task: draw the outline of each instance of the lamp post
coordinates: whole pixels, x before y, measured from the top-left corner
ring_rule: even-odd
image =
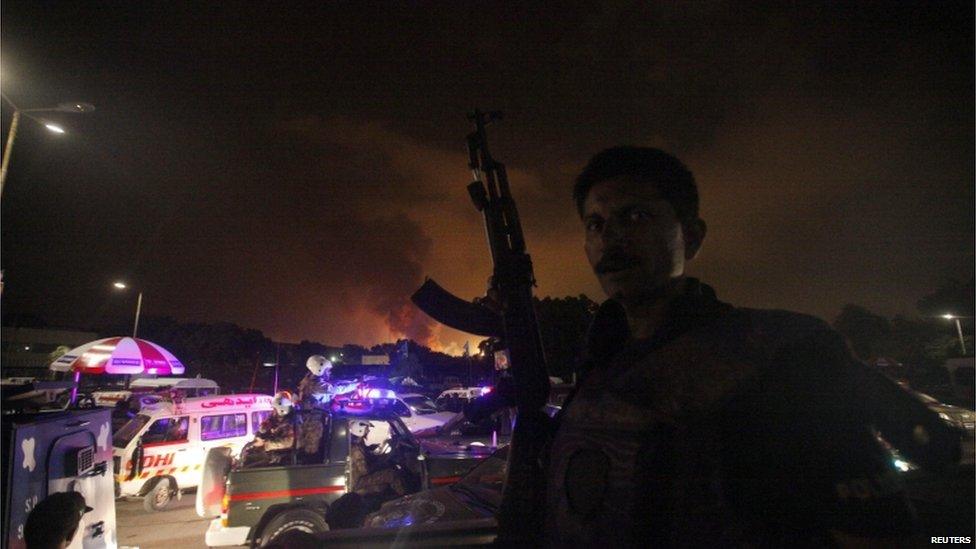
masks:
[[[273,367],[274,369],[273,394],[276,395],[278,391],[278,386],[279,366],[278,362],[270,363],[272,362],[266,362],[261,365],[268,368]]]
[[[961,345],[962,355],[966,355],[966,350],[963,333],[961,327],[960,319],[969,317],[963,317],[957,316],[950,314],[945,314],[941,316],[948,320],[954,320],[956,326],[960,344]]]
[[[134,324],[132,335],[133,338],[136,338],[141,310],[141,306],[143,297],[143,293],[141,291],[138,293]],[[128,285],[121,281],[113,282],[113,286],[117,289],[122,290],[128,289]]]
[[[263,362],[262,367],[274,367],[273,395],[277,395],[278,391],[279,379],[280,357],[280,342],[276,342],[276,354],[274,362]],[[254,383],[252,379],[252,388]]]
[[[77,102],[69,103],[62,103],[55,107],[26,109],[21,109],[4,94],[0,93],[1,97],[9,103],[14,110],[9,131],[3,152],[3,159],[0,165],[0,194],[1,196],[5,181],[13,145],[15,140],[21,115],[36,121],[54,133],[64,134],[65,130],[58,125],[40,120],[28,113],[51,112],[86,113],[92,111],[96,108],[88,103]]]

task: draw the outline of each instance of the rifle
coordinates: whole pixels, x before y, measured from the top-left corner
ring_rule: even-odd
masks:
[[[501,112],[482,112],[477,110],[467,117],[474,122],[476,129],[467,136],[469,164],[475,180],[466,187],[476,209],[483,214],[493,266],[488,292],[493,308],[482,303],[470,303],[453,296],[429,278],[412,297],[413,302],[428,315],[446,325],[469,333],[502,338],[509,352],[517,417],[510,444],[507,475],[498,516],[499,528],[497,543],[506,545],[539,544],[543,518],[544,478],[540,463],[548,421],[542,410],[549,393],[549,383],[544,354],[531,292],[535,282],[530,256],[526,252],[524,239],[515,203],[510,191],[505,166],[492,158],[488,148],[485,126],[502,118]]]

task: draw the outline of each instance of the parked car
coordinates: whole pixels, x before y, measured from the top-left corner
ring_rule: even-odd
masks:
[[[399,396],[410,409],[413,412],[420,415],[427,415],[436,413],[439,411],[436,406],[435,402],[427,396],[419,393],[399,393]]]
[[[395,414],[399,416],[408,429],[413,433],[432,430],[449,422],[456,414],[452,412],[446,412],[438,411],[429,398],[421,394],[411,393],[400,395],[389,389],[377,388],[369,388],[363,390],[336,396],[332,400],[333,409],[339,409],[351,403],[355,405],[360,399],[367,399],[378,402],[382,402],[381,406],[389,406]]]
[[[976,412],[962,407],[946,404],[926,394],[918,392],[913,393],[933,411],[937,413],[945,422],[965,430],[967,435],[972,437],[976,428]]]
[[[462,387],[445,390],[438,396],[435,402],[436,406],[440,410],[452,412],[461,412],[465,404],[492,391],[491,387]]]

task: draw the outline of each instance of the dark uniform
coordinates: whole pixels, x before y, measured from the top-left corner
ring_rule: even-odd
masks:
[[[325,407],[328,403],[323,401],[331,392],[332,386],[327,377],[316,375],[309,371],[300,382],[298,388],[299,401],[305,408],[316,407]]]
[[[263,441],[264,456],[255,459],[262,465],[272,465],[283,463],[295,449],[295,428],[292,417],[293,413],[283,416],[276,412],[269,415],[261,424],[255,436]]]
[[[324,450],[321,448],[325,427],[329,420],[329,415],[319,409],[312,408],[301,410],[301,421],[298,430],[298,439],[296,444],[296,448],[300,453],[300,458],[303,462],[310,461],[317,461]]]
[[[564,409],[549,455],[545,530],[548,541],[555,546],[627,546],[830,545],[830,531],[865,537],[908,536],[916,520],[887,454],[881,449],[868,425],[850,374],[855,361],[842,338],[819,319],[788,312],[739,309],[718,301],[711,288],[689,278],[686,293],[672,302],[666,322],[650,340],[630,341],[623,309],[610,300],[600,308],[591,334],[587,370],[577,392]]]
[[[356,480],[352,491],[363,496],[384,493],[389,489],[398,496],[406,494],[407,490],[403,479],[399,471],[394,466],[380,463],[380,457],[372,454],[367,447],[363,437],[356,437],[350,448],[350,465],[352,478]]]

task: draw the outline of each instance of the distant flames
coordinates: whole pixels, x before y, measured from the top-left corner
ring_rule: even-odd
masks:
[[[391,339],[409,339],[436,352],[442,353],[452,356],[463,356],[465,351],[464,346],[467,342],[470,354],[474,355],[478,353],[478,341],[451,341],[445,344],[440,341],[441,325],[423,313],[411,302],[404,300],[389,311],[385,318],[386,326],[389,331]]]
[[[412,303],[406,299],[402,301],[391,308],[386,317],[386,324],[392,335],[409,339],[419,344],[430,348],[436,351],[440,351],[442,346],[436,337],[439,326],[434,320],[424,314]]]

